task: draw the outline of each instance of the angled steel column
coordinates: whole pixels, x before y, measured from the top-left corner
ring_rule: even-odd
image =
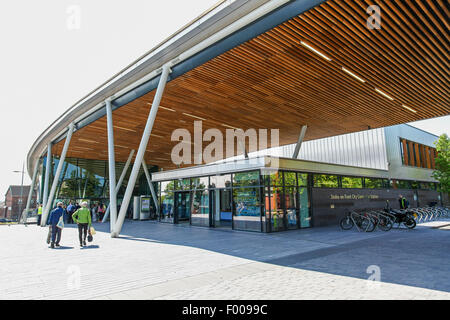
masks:
[[[110,231],[113,233],[117,217],[117,213],[116,180],[115,155],[114,140],[113,115],[112,114],[111,99],[109,98],[105,101],[106,105],[107,122],[108,136],[108,147],[109,169],[109,190],[110,204],[109,203],[110,210]]]
[[[145,153],[156,116],[169,74],[171,71],[169,66],[165,65],[162,70],[162,72],[158,86],[143,134],[133,167],[124,197],[116,225],[114,231],[111,235],[113,237],[117,237],[120,233],[134,188]]]
[[[25,211],[27,215],[30,208],[32,197],[36,182],[37,174],[39,170],[39,166],[40,160],[39,158],[36,163],[34,168],[31,186],[30,185],[30,190],[28,196]],[[22,218],[23,220],[23,214],[21,218],[21,219],[19,219],[19,223]],[[24,222],[26,222],[25,220]]]
[[[306,133],[307,127],[308,126],[304,125],[301,130],[298,141],[296,146],[292,157],[293,159],[297,159],[299,154],[302,143],[304,139]]]
[[[58,185],[56,193],[56,197],[58,200],[60,192],[67,172],[68,167],[68,163],[65,163],[65,166],[63,172],[61,181]]]
[[[43,207],[45,207],[47,203],[48,195],[49,182],[51,169],[52,157],[52,144],[51,141],[48,145],[47,152],[47,158],[46,165],[45,176],[44,189],[42,203],[43,201]]]
[[[86,191],[88,182],[88,180],[90,177],[90,171],[89,173],[86,169],[86,179],[83,191],[83,195],[82,198],[84,199],[86,195]]]
[[[133,156],[135,152],[135,150],[132,150],[124,167],[121,175],[115,189],[116,195],[116,199],[118,194],[118,193],[125,177],[131,162]],[[108,218],[110,213],[110,205],[108,205],[106,212],[102,221],[103,224]]]
[[[147,181],[149,185],[149,186],[152,196],[156,209],[158,216],[159,214],[159,207],[157,198],[156,193],[154,189],[151,177],[149,173],[148,168],[145,162],[145,160],[143,160],[142,163],[143,169],[146,176]]]
[[[41,226],[45,226],[47,221],[48,215],[50,211],[57,187],[61,173],[65,160],[66,156],[70,143],[75,126],[74,123],[71,123],[68,128],[68,130],[65,143],[60,157],[57,169],[55,176],[53,180],[52,187],[44,210],[42,214],[41,222]]]

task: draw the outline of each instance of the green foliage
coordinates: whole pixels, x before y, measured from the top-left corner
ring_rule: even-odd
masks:
[[[85,185],[86,187],[86,195],[91,197],[97,195],[96,189],[101,188],[100,180],[91,174],[88,178],[86,184],[86,178],[77,178],[76,171],[72,171],[69,178],[66,178],[62,184],[61,190],[59,196],[61,198],[80,198],[80,191],[82,197]]]
[[[435,170],[433,173],[433,177],[440,182],[440,191],[445,192],[450,192],[450,139],[446,134],[442,134],[437,142],[435,143],[438,154],[438,156],[435,160]]]

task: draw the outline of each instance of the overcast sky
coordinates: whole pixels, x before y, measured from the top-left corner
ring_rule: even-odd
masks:
[[[0,133],[2,150],[0,164],[0,200],[4,199],[8,186],[12,184],[21,185],[21,174],[13,173],[14,170],[21,170],[28,151],[35,140],[54,120],[77,101],[117,72],[213,5],[218,0],[197,0],[193,1],[179,0],[129,0],[125,1],[87,0],[72,1],[62,0],[12,0],[0,3],[0,37],[1,41],[0,60]],[[450,135],[449,117],[425,121],[416,126],[438,135],[445,132]],[[80,25],[77,29],[77,20],[73,18],[78,7],[80,11]],[[29,176],[25,173],[25,185],[30,183]]]

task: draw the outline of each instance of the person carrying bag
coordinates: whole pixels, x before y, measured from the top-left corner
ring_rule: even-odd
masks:
[[[86,207],[88,206],[87,202],[84,202],[80,205],[83,206],[75,212],[72,216],[74,222],[77,223],[78,227],[79,235],[80,247],[86,246],[86,239],[88,234],[88,230],[90,229],[92,223],[91,219],[91,215],[90,210]]]
[[[51,231],[51,248],[60,247],[61,234],[62,230],[64,227],[64,221],[63,223],[64,215],[63,202],[58,202],[57,207],[50,214],[48,220],[48,224]]]

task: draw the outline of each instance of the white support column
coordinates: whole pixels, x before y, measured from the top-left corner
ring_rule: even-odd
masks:
[[[152,130],[159,106],[166,84],[169,74],[171,71],[169,66],[165,65],[162,70],[162,72],[158,86],[147,121],[136,157],[127,187],[114,231],[111,235],[113,237],[118,237],[122,228],[125,217],[140,169]]]
[[[42,201],[43,205],[43,207],[45,207],[47,202],[49,185],[50,173],[52,169],[52,143],[48,143],[47,153],[46,168],[45,172],[45,176],[44,189]]]
[[[155,190],[154,189],[151,177],[149,173],[148,168],[145,162],[145,160],[143,160],[142,163],[143,168],[152,196],[156,208],[157,214],[158,216],[160,211],[158,201]]]
[[[114,139],[113,116],[112,115],[111,99],[109,98],[105,101],[106,105],[107,122],[108,138],[108,147],[109,169],[109,188],[110,204],[109,204],[111,216],[110,221],[110,228],[111,234],[114,230],[117,217],[117,214],[116,179],[115,156]]]
[[[68,130],[65,143],[60,157],[57,169],[55,176],[53,180],[52,186],[46,205],[42,214],[41,222],[41,226],[46,226],[47,218],[51,208],[53,200],[59,180],[63,166],[70,143],[75,126],[72,122],[68,128]]]
[[[127,172],[129,167],[131,163],[132,158],[135,152],[135,150],[132,150],[124,167],[121,175],[115,189],[116,195],[116,199],[120,188],[120,187],[122,184]],[[108,219],[110,212],[110,206],[108,205],[106,212],[102,221],[103,224]]]
[[[296,146],[292,157],[293,159],[297,159],[299,154],[302,143],[304,139],[306,133],[307,127],[308,126],[304,125],[301,130],[298,141]]]
[[[27,200],[25,212],[26,212],[27,215],[30,208],[32,197],[36,182],[37,174],[39,170],[40,159],[39,158],[36,162],[33,173],[32,182],[30,188],[30,189]],[[24,218],[22,214],[21,220],[22,219]],[[20,219],[19,222],[20,224]],[[25,220],[24,222],[26,222]]]

